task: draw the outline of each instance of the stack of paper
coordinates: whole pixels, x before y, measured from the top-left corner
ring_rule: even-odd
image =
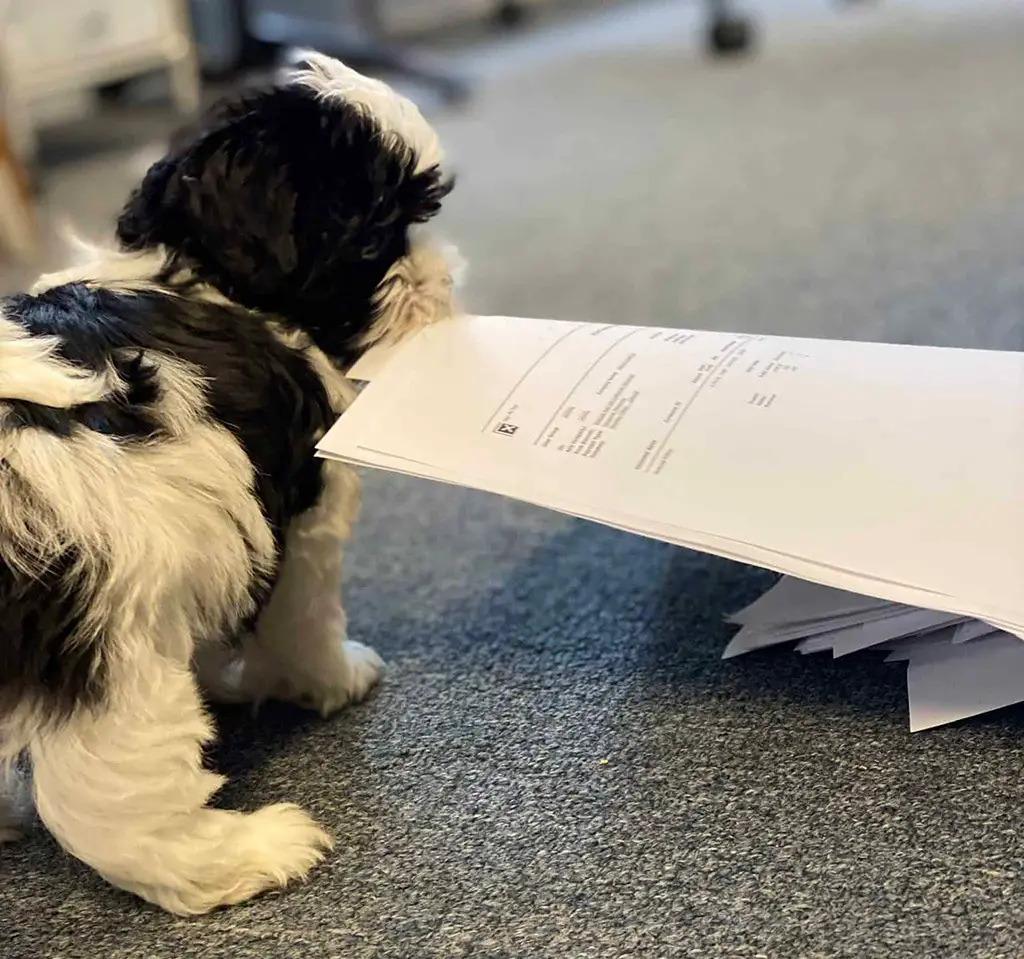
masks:
[[[800,653],[830,652],[834,658],[869,649],[886,651],[888,662],[906,661],[911,730],[918,731],[1024,701],[1024,643],[1021,638],[985,622],[952,614],[905,606],[821,586],[785,576],[775,586],[749,606],[729,619],[742,627],[723,652],[724,659],[779,644],[793,643]]]
[[[373,380],[318,447],[321,455],[501,494],[673,543],[761,566],[841,591],[818,597],[819,613],[776,614],[747,622],[765,635],[817,642],[846,653],[926,631],[965,626],[964,619],[982,620],[998,633],[923,648],[944,650],[939,671],[961,670],[947,652],[972,660],[1024,627],[1024,353],[930,348],[468,315],[427,329],[398,347],[375,351],[351,371],[352,378]],[[836,628],[807,634],[807,622],[832,618]],[[911,674],[925,659],[911,657]]]

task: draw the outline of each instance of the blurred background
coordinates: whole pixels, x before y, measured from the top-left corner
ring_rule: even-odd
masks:
[[[468,307],[479,311],[949,343],[1018,346],[1024,188],[1016,169],[1024,152],[1024,9],[1012,0],[204,0],[3,0],[2,86],[3,105],[0,290],[14,290],[64,258],[54,230],[65,220],[93,239],[109,235],[113,216],[173,129],[203,102],[289,58],[296,46],[314,46],[394,83],[416,99],[440,130],[461,179],[440,224],[471,261]]]

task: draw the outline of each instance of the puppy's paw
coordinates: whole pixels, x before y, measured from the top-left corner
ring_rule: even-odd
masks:
[[[204,693],[208,701],[226,704],[246,702],[257,704],[270,700],[293,702],[327,717],[349,704],[363,699],[380,678],[383,662],[376,652],[360,643],[346,640],[319,653],[312,661],[283,662],[268,651],[251,648],[242,656],[229,661],[208,658],[201,662],[197,670]]]
[[[349,696],[351,701],[361,701],[378,682],[384,666],[383,660],[375,650],[358,642],[347,640],[342,644],[349,669]]]
[[[324,717],[330,716],[348,704],[362,700],[378,681],[384,664],[380,656],[372,649],[360,643],[346,640],[342,645],[342,655],[327,675],[309,678],[301,683],[301,691],[290,697],[300,705],[318,712]]]

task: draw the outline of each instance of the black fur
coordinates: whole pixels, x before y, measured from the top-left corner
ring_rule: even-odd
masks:
[[[144,353],[140,352],[134,358],[111,357],[111,364],[118,373],[125,386],[125,392],[108,400],[87,403],[71,408],[54,408],[22,400],[5,400],[4,426],[9,429],[28,428],[42,429],[60,436],[69,437],[77,427],[106,434],[127,442],[145,441],[158,438],[165,432],[156,408],[159,393],[155,377],[155,367],[144,362]]]
[[[373,120],[350,103],[317,99],[313,92],[294,85],[253,92],[216,106],[191,137],[151,169],[118,220],[118,238],[126,248],[139,250],[162,244],[173,251],[172,267],[186,265],[236,303],[277,314],[306,331],[327,354],[345,364],[357,358],[355,341],[373,322],[373,294],[392,263],[407,252],[407,228],[434,216],[451,187],[437,168],[415,173],[417,158],[398,138],[384,136]]]
[[[33,425],[67,434],[75,423],[130,439],[153,434],[159,427],[159,400],[152,374],[142,358],[147,353],[168,353],[196,367],[208,381],[207,396],[212,418],[230,429],[242,444],[257,473],[257,494],[275,535],[280,538],[292,518],[315,504],[321,489],[321,462],[315,458],[315,443],[335,419],[322,381],[305,358],[279,341],[260,316],[243,309],[189,298],[187,290],[124,292],[72,282],[35,296],[20,294],[4,299],[2,312],[34,335],[59,337],[62,356],[85,369],[100,371],[113,361],[133,386],[121,401],[58,410],[36,407],[21,417],[38,419]],[[131,353],[132,362],[124,362],[124,351]]]
[[[41,429],[66,437],[78,429],[93,429],[129,443],[154,441],[164,430],[155,367],[161,353],[192,363],[207,381],[208,415],[236,435],[255,469],[255,490],[281,551],[285,531],[292,518],[315,504],[322,490],[322,463],[315,456],[315,443],[335,419],[321,378],[302,355],[280,343],[260,316],[242,308],[189,299],[188,289],[129,293],[72,283],[36,295],[16,295],[0,300],[0,310],[34,335],[59,337],[61,355],[83,368],[99,371],[113,363],[129,387],[120,399],[59,410],[21,401],[4,401],[3,429]],[[106,687],[102,637],[82,637],[81,612],[88,602],[88,592],[69,553],[36,578],[0,563],[0,717],[21,702],[35,701],[55,720],[70,715],[77,707],[98,703]],[[272,589],[272,581],[249,584],[258,607]],[[253,623],[224,624],[238,633]],[[18,495],[30,498],[32,491],[24,488]],[[12,469],[0,459],[0,469]]]
[[[74,552],[69,552],[51,564],[42,574],[31,576],[0,563],[0,682],[0,718],[17,707],[31,704],[43,706],[50,719],[66,718],[77,708],[95,705],[101,701],[106,687],[106,668],[103,645],[82,634],[83,614],[89,595],[78,574]]]
[[[3,402],[3,429],[40,430],[66,437],[84,429],[100,432],[126,445],[169,441],[157,374],[160,354],[190,362],[206,379],[208,414],[235,434],[256,470],[256,493],[281,550],[289,521],[315,503],[322,492],[322,468],[313,447],[334,419],[321,379],[303,356],[280,343],[266,323],[268,314],[307,332],[323,351],[340,364],[351,362],[374,319],[374,294],[392,264],[408,252],[408,228],[433,218],[451,187],[437,168],[417,172],[418,157],[359,108],[292,84],[253,92],[219,104],[148,173],[123,210],[116,229],[120,244],[131,251],[162,247],[168,258],[153,291],[126,292],[73,282],[37,295],[0,298],[1,312],[35,335],[56,337],[66,360],[96,372],[114,365],[126,387],[121,395],[67,410],[19,401]],[[90,587],[71,551],[36,576],[0,564],[0,714],[33,701],[51,718],[67,717],[79,706],[100,702],[107,687],[103,637],[82,635]],[[237,306],[210,304],[200,293],[209,283]],[[254,582],[251,586],[258,605],[274,584]],[[0,461],[10,487],[19,484],[10,465]],[[16,491],[28,502],[33,490]]]

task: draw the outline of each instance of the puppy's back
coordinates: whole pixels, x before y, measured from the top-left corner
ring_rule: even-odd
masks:
[[[110,664],[154,650],[188,661],[197,631],[212,636],[231,634],[254,615],[272,580],[282,536],[292,517],[312,506],[320,494],[322,465],[313,448],[336,416],[326,386],[309,357],[273,320],[207,295],[199,286],[148,279],[135,285],[74,282],[0,301],[5,340],[0,340],[0,659],[0,725],[17,716],[31,725],[68,715],[107,696]]]

